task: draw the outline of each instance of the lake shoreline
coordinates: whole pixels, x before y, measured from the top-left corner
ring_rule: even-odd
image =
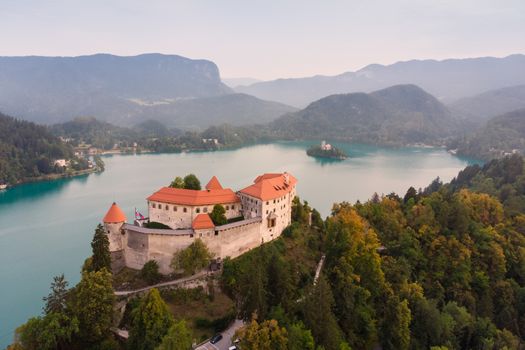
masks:
[[[54,174],[44,175],[32,178],[25,178],[21,180],[14,184],[8,185],[8,187],[2,190],[8,190],[24,184],[39,182],[45,182],[57,180],[61,179],[72,178],[83,176],[96,173],[100,173],[104,171],[104,169],[96,168],[91,168],[93,169],[88,169],[75,171],[71,173],[58,174]]]

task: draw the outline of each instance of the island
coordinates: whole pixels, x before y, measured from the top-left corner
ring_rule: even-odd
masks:
[[[326,158],[339,160],[343,160],[348,158],[347,154],[343,151],[328,143],[322,141],[320,145],[316,145],[309,148],[306,153],[309,156],[321,158]]]

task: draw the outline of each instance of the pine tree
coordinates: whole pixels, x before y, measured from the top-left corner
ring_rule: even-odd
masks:
[[[51,285],[51,292],[48,296],[43,298],[43,301],[45,302],[44,311],[46,315],[53,312],[58,313],[62,313],[66,308],[66,297],[68,290],[68,283],[65,279],[64,273],[58,276],[55,276]]]
[[[410,341],[410,331],[411,313],[406,299],[400,302],[398,297],[392,296],[387,302],[385,309],[385,313],[382,324],[380,340],[381,339],[384,350],[405,350],[409,349]]]
[[[94,271],[98,271],[104,268],[111,272],[111,257],[109,249],[109,240],[107,235],[102,225],[100,223],[96,229],[91,245],[93,254],[92,257],[91,269]]]
[[[321,275],[316,285],[306,298],[303,309],[304,318],[306,326],[311,330],[316,342],[328,350],[338,350],[341,342],[341,333],[335,317],[332,311],[332,307],[334,303],[334,299],[329,285],[324,275]]]

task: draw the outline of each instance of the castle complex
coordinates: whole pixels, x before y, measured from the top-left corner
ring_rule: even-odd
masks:
[[[187,247],[197,239],[201,239],[206,245],[215,258],[236,257],[261,244],[276,239],[291,222],[292,201],[296,194],[296,178],[287,173],[262,174],[255,179],[253,184],[236,192],[228,188],[223,188],[215,176],[209,181],[204,190],[194,190],[164,187],[147,198],[149,217],[143,220],[135,220],[133,224],[126,223],[126,217],[116,203],[112,205],[103,220],[109,239],[113,270],[118,270],[125,266],[140,270],[147,261],[154,260],[158,262],[161,273],[171,273],[170,263],[174,253]],[[228,224],[215,226],[209,215],[216,204],[223,205]],[[145,222],[159,222],[171,229],[157,229],[144,227]]]

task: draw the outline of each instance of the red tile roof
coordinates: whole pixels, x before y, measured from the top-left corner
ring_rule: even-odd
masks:
[[[117,223],[124,222],[126,221],[126,217],[125,215],[118,205],[114,202],[113,203],[108,211],[104,217],[103,220],[104,223]]]
[[[193,229],[205,229],[214,228],[215,226],[213,222],[208,214],[198,214],[193,221],[192,226]]]
[[[297,182],[297,179],[293,176],[287,173],[275,173],[273,174],[269,173],[258,176],[254,181],[254,184],[243,189],[240,192],[262,200],[268,200],[281,197],[290,192]]]
[[[223,189],[223,188],[216,176],[213,176],[205,187],[208,190],[219,190]]]
[[[168,187],[164,187],[147,198],[148,201],[153,201],[173,204],[194,206],[201,205],[209,205],[220,204],[235,203],[240,201],[237,195],[230,189],[195,190],[172,188]]]

